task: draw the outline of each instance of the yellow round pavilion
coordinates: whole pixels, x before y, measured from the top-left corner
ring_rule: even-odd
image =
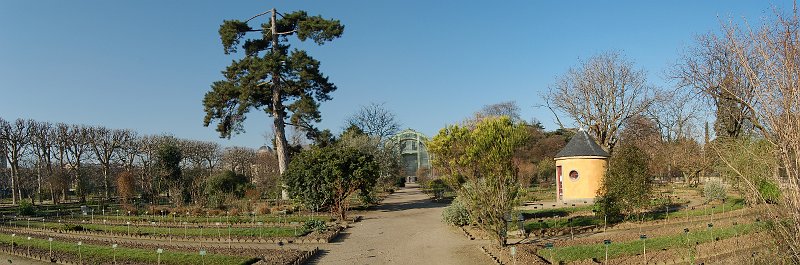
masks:
[[[598,145],[586,131],[580,130],[555,157],[556,167],[556,173],[557,201],[562,202],[593,201],[601,185],[607,166],[607,160],[610,155]]]

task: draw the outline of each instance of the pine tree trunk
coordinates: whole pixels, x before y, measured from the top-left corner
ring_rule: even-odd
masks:
[[[286,148],[288,144],[286,139],[284,118],[285,120],[281,98],[280,75],[280,68],[272,74],[272,105],[273,123],[275,131],[275,145],[278,161],[279,173],[283,174],[287,168],[288,156],[288,151]],[[273,54],[278,52],[278,34],[276,24],[276,19],[277,11],[273,7],[271,17],[272,49]],[[282,184],[281,198],[285,200],[289,199],[288,193],[285,184]]]

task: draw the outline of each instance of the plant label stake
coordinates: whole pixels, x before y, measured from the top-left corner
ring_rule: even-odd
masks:
[[[112,250],[113,260],[113,264],[117,264],[116,259],[116,248],[119,246],[116,244],[112,244]]]
[[[706,226],[708,226],[710,233],[710,235],[712,243],[712,249],[713,247],[713,243],[714,239],[713,234],[713,223],[710,223]]]
[[[513,258],[513,263],[516,264],[516,248],[515,246],[511,246],[510,251],[510,253]]]
[[[740,248],[739,247],[738,233],[738,229],[736,228],[737,224],[737,222],[733,222],[733,224],[735,235],[735,240],[736,248],[734,248],[734,257],[736,254],[736,249]]]
[[[644,264],[647,264],[646,247],[646,242],[647,236],[645,234],[641,234],[643,235],[640,235],[640,239],[642,240],[643,244],[643,252]]]
[[[27,238],[28,242],[27,249],[27,255],[30,256],[30,240],[32,239],[29,235]]]
[[[573,219],[571,218],[570,218],[568,220],[568,225],[570,230],[571,240],[574,240],[574,236],[572,223]]]
[[[259,238],[262,238],[262,232],[263,224],[265,223],[261,222],[258,222],[259,230]]]
[[[605,260],[604,264],[607,264],[608,262],[608,248],[611,243],[611,240],[607,239],[603,241],[605,248]]]
[[[16,235],[17,234],[13,234],[11,235],[12,237],[11,251],[13,254],[14,250],[14,239]]]
[[[205,254],[206,256],[206,250],[201,249],[199,252],[200,257],[201,255],[201,259],[202,265],[204,265],[205,264],[204,259]]]
[[[708,225],[710,232],[712,248],[713,250],[715,243],[715,239],[713,235],[713,223],[709,223]],[[712,215],[712,221],[713,219],[713,213]],[[734,228],[735,230],[735,227]]]
[[[163,249],[159,248],[156,250],[157,254],[157,261],[159,265],[160,265],[160,259],[162,252],[163,254]]]
[[[553,248],[553,243],[547,243],[546,242],[545,247],[550,250],[551,258],[550,260],[552,264],[553,263],[555,262]]]
[[[81,248],[82,242],[80,241],[77,242],[79,257],[79,264],[82,264],[82,257]]]
[[[690,264],[692,264],[694,263],[693,258],[691,254],[690,242],[689,235],[689,230],[688,228],[684,228],[684,236],[685,234],[687,245],[686,243],[687,249],[687,253],[688,257],[690,260]]]
[[[722,200],[722,214],[726,213],[725,212],[725,201],[727,200],[723,199]]]
[[[48,237],[49,247],[49,255],[52,260],[52,243],[53,239],[51,236],[49,239]]]

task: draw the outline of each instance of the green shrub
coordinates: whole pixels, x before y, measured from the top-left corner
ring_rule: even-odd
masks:
[[[84,227],[80,225],[64,224],[63,225],[63,230],[68,231],[88,231]]]
[[[245,190],[251,186],[246,176],[234,172],[229,170],[225,171],[214,175],[207,180],[205,190],[207,194],[218,194],[233,195],[239,198],[243,198]]]
[[[703,189],[703,193],[706,198],[710,201],[715,200],[721,200],[727,198],[726,189],[723,182],[719,180],[710,180],[705,183]]]
[[[607,218],[608,223],[616,223],[622,221],[625,217],[620,206],[619,200],[613,195],[609,194],[604,196],[600,196],[596,197],[594,207],[594,211],[597,218]]]
[[[376,205],[378,202],[378,198],[374,195],[374,191],[370,190],[363,190],[358,194],[358,198],[361,203],[366,206],[372,205]]]
[[[439,199],[443,199],[447,186],[443,179],[436,178],[438,179],[431,180],[427,182],[427,189],[434,195],[434,199],[439,200]]]
[[[21,215],[30,216],[34,215],[35,211],[35,209],[34,205],[27,201],[21,201],[18,208],[18,214]]]
[[[304,226],[303,224],[303,229],[307,231],[315,231],[319,233],[321,233],[327,230],[327,226],[324,220],[308,219],[310,220],[305,221]]]
[[[397,187],[405,187],[406,178],[404,177],[398,177],[394,179],[396,180],[395,181],[394,185]]]
[[[617,220],[617,214],[618,212],[627,218],[648,208],[651,200],[653,178],[648,172],[649,157],[644,151],[633,145],[625,144],[617,147],[609,162],[609,167],[603,179],[599,194],[600,209],[611,220]]]
[[[781,193],[777,185],[767,180],[763,179],[758,182],[758,190],[760,194],[766,202],[770,203],[774,203],[778,202],[781,195]]]
[[[469,213],[465,206],[460,202],[459,198],[457,198],[452,201],[451,205],[445,208],[442,214],[443,221],[448,224],[456,226],[462,226],[466,225],[470,223],[470,218]]]

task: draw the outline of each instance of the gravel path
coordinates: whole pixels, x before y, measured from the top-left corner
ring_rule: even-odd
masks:
[[[362,221],[354,224],[341,235],[337,242],[320,247],[323,253],[309,264],[344,264],[348,265],[367,264],[492,264],[490,259],[479,250],[480,241],[470,241],[459,229],[448,226],[441,222],[441,213],[446,204],[434,203],[415,185],[410,185],[387,197],[378,209],[365,213]]]

